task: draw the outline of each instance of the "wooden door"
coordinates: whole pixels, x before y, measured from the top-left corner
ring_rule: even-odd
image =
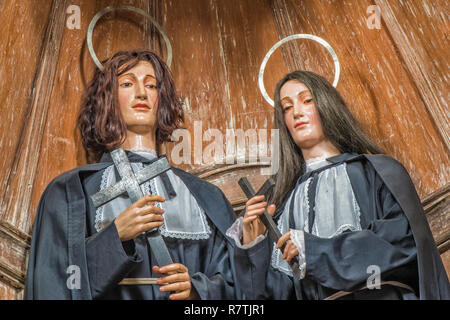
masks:
[[[87,162],[75,124],[82,94],[95,68],[87,50],[86,35],[89,23],[96,13],[107,6],[123,4],[132,5],[149,13],[161,24],[171,41],[174,53],[172,68],[176,84],[185,101],[186,128],[193,138],[197,132],[204,147],[209,143],[204,134],[209,128],[225,137],[227,130],[260,130],[268,133],[268,139],[261,142],[263,149],[270,145],[270,130],[273,126],[273,109],[262,97],[258,88],[258,71],[266,52],[280,39],[292,34],[307,33],[322,37],[334,48],[341,62],[341,76],[337,87],[353,112],[372,138],[407,168],[423,202],[435,239],[446,267],[450,270],[450,211],[449,198],[450,180],[448,98],[448,23],[446,19],[449,9],[446,0],[407,1],[365,0],[308,1],[304,0],[149,0],[114,1],[110,0],[34,0],[20,1],[0,0],[0,17],[3,24],[0,55],[1,101],[0,118],[0,299],[22,299],[32,227],[38,202],[45,187],[57,175]],[[165,57],[164,44],[156,30],[143,17],[128,11],[119,11],[105,16],[98,22],[94,32],[93,43],[100,61],[118,50],[137,48],[151,48]],[[297,40],[284,45],[272,55],[266,68],[264,82],[271,96],[276,82],[287,72],[298,68],[317,72],[331,81],[333,77],[333,63],[327,51],[317,43],[305,40]],[[235,182],[244,174],[257,186],[264,180],[259,171],[264,163],[238,163],[236,158],[221,164],[206,163],[192,156],[191,161],[177,165],[218,185],[225,193],[238,213],[246,200]],[[173,154],[178,142],[167,143],[167,155]],[[79,27],[74,22],[79,11]]]

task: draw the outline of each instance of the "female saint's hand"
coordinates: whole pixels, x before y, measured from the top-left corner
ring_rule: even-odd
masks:
[[[281,248],[286,242],[286,245],[284,249],[282,257],[285,261],[290,262],[291,259],[299,254],[298,248],[295,245],[290,239],[290,232],[288,232],[281,236],[276,245],[276,248]]]
[[[260,215],[263,214],[268,203],[264,201],[264,195],[259,195],[261,196],[256,196],[248,200],[246,204],[244,217],[243,222],[243,244],[247,244],[253,241],[257,237],[261,234],[265,234],[266,228],[259,218]],[[272,204],[267,207],[269,215],[273,216],[275,212],[276,207]]]

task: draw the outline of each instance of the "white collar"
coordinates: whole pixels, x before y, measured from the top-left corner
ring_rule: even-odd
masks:
[[[129,150],[130,151],[139,155],[150,160],[151,160],[158,157],[156,150],[150,148],[142,147],[135,147]]]
[[[314,170],[315,170],[324,166],[330,164],[330,162],[326,160],[329,157],[327,156],[321,156],[319,157],[311,158],[305,161],[306,167],[306,171],[308,172]]]

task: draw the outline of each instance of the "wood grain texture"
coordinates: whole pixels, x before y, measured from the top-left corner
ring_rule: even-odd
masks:
[[[450,97],[448,54],[450,50],[449,40],[450,28],[448,17],[450,10],[450,3],[444,0],[436,1],[396,1],[376,0],[375,2],[379,7],[385,24],[389,31],[403,61],[407,67],[411,79],[417,87],[417,91],[434,122],[440,135],[447,148],[447,152],[450,151],[450,115],[448,102]]]
[[[450,184],[449,184],[443,188],[437,190],[423,199],[422,203],[432,232],[439,250],[440,252],[444,252],[450,248]]]
[[[3,300],[13,300],[18,299],[17,296],[17,292],[15,289],[8,285],[0,281],[0,299]]]
[[[440,255],[447,273],[447,276],[450,280],[450,250],[448,250]]]
[[[212,128],[223,129],[234,125],[235,120],[230,99],[231,94],[230,89],[228,67],[224,53],[218,17],[218,8],[215,1],[205,1],[189,0],[187,1],[164,1],[163,11],[164,15],[163,26],[172,42],[174,57],[172,71],[176,85],[185,103],[185,128],[191,133],[194,143],[194,120],[202,120],[203,131]],[[191,169],[201,165],[202,159],[196,159],[193,154],[190,163],[179,167],[186,169]],[[171,148],[169,143],[168,148],[169,157]]]
[[[27,232],[28,213],[30,208],[33,182],[38,168],[38,164],[36,160],[39,156],[41,151],[40,147],[44,132],[51,93],[53,89],[53,83],[56,72],[56,63],[60,47],[66,7],[66,1],[53,1],[48,23],[43,42],[43,47],[41,52],[39,65],[37,69],[31,102],[29,107],[30,113],[21,136],[21,142],[17,151],[15,161],[12,166],[11,176],[6,190],[1,209],[2,211],[1,219],[21,230]]]
[[[29,127],[29,122],[33,117],[32,102],[35,92],[39,66],[42,58],[43,40],[48,24],[48,18],[51,9],[52,1],[41,1],[41,5],[37,7],[31,2],[1,1],[0,6],[0,15],[2,23],[2,28],[0,58],[0,75],[2,82],[0,89],[0,98],[2,102],[0,110],[0,149],[2,153],[0,160],[0,221],[5,219],[6,211],[17,203],[9,201],[13,198],[10,186],[17,177],[18,162],[23,161],[23,155],[26,151],[26,132]],[[15,211],[16,217],[11,220],[17,222],[19,211]]]

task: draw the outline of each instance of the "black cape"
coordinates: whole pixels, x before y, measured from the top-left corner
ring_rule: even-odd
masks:
[[[410,177],[404,167],[396,160],[384,155],[369,155],[344,154],[327,159],[335,165],[343,162],[347,162],[347,172],[357,201],[360,207],[362,231],[346,232],[330,239],[321,238],[305,231],[306,276],[300,282],[271,267],[270,259],[273,246],[268,238],[249,249],[245,250],[235,247],[235,260],[238,278],[247,298],[254,299],[322,299],[338,291],[353,291],[365,285],[369,275],[362,266],[371,265],[379,265],[382,271],[381,281],[393,280],[405,283],[413,287],[420,299],[450,299],[450,287],[448,279],[419,198]],[[357,299],[402,298],[409,293],[399,289],[393,295],[389,291],[391,286],[386,286],[382,295],[380,290],[364,290],[367,295],[355,293],[352,297]],[[280,218],[283,206],[275,214],[274,219]]]
[[[112,161],[107,157],[108,161],[95,164],[86,165],[64,173],[57,177],[47,186],[40,200],[34,224],[25,288],[25,299],[92,299],[95,294],[92,290],[89,280],[86,245],[88,219],[87,214],[89,203],[83,188],[83,179],[111,165]],[[212,223],[222,236],[229,255],[232,279],[227,279],[226,286],[216,285],[217,292],[208,293],[203,292],[200,296],[216,298],[221,297],[228,299],[240,299],[239,287],[234,283],[235,273],[232,253],[233,249],[231,241],[225,234],[228,227],[234,222],[235,216],[231,206],[220,189],[205,181],[182,170],[172,167],[171,170],[182,180]],[[74,271],[68,266],[75,266],[79,268],[79,286],[70,285],[70,272]],[[199,285],[201,290],[208,290],[207,286],[203,286],[202,279],[206,278],[202,276]],[[111,230],[104,232],[112,234]]]

